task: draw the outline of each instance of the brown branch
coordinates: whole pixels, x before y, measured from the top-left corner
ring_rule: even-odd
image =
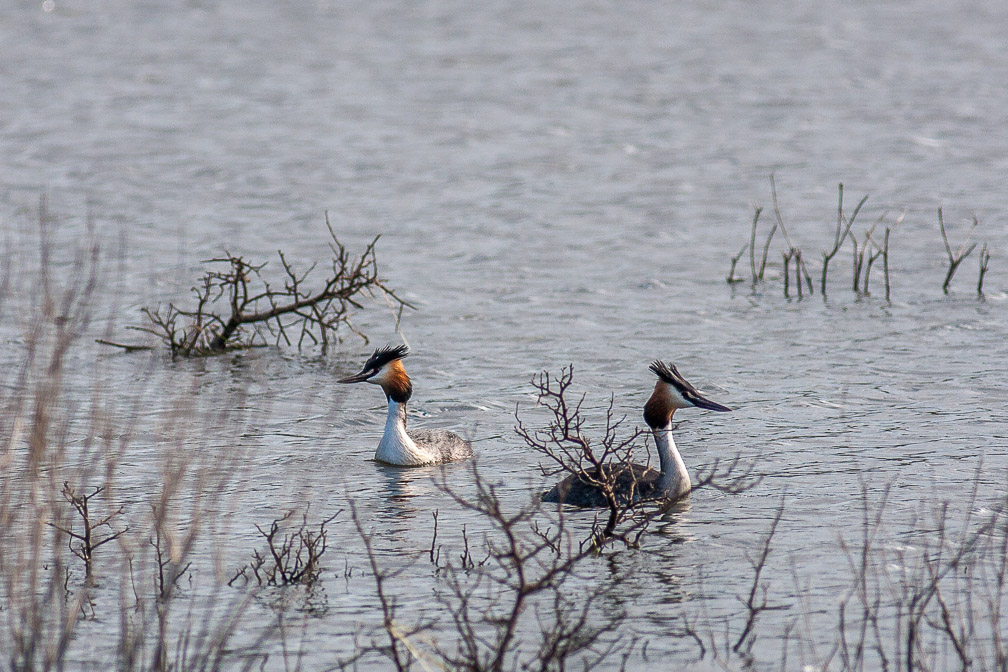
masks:
[[[304,271],[297,271],[281,250],[278,254],[283,281],[274,285],[264,276],[266,263],[256,264],[228,252],[203,263],[225,266],[209,270],[192,290],[197,302],[193,309],[181,309],[171,302],[166,309],[145,307],[142,311],[150,324],[139,329],[156,335],[171,348],[173,357],[212,354],[235,348],[246,348],[266,344],[268,334],[278,344],[291,345],[295,339],[299,348],[308,342],[328,347],[343,326],[360,335],[350,322],[350,311],[363,308],[362,295],[374,296],[379,293],[398,307],[400,317],[403,309],[415,307],[397,295],[379,276],[376,253],[377,235],[358,257],[351,256],[336,237],[326,214],[326,225],[330,235],[331,265],[321,287],[309,288],[309,278],[318,265],[313,263]],[[225,314],[214,308],[223,305]]]

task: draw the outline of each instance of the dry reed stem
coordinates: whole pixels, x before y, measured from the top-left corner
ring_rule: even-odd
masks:
[[[751,238],[749,244],[751,276],[753,286],[755,286],[757,279],[757,272],[755,259],[756,239],[757,227],[762,208],[754,205],[754,214],[751,229]]]
[[[92,375],[69,367],[83,365],[78,348],[90,324],[94,301],[102,276],[97,241],[89,237],[71,253],[70,264],[63,263],[67,253],[54,245],[45,198],[40,201],[38,268],[20,275],[33,280],[26,296],[14,298],[28,307],[17,365],[5,370],[0,391],[0,462],[0,597],[0,651],[5,668],[60,671],[69,665],[106,666],[123,670],[213,669],[237,661],[230,643],[245,611],[246,595],[238,595],[234,609],[210,609],[211,617],[194,620],[193,601],[181,609],[175,608],[178,576],[190,566],[190,551],[208,519],[204,498],[220,499],[223,488],[214,486],[215,473],[230,478],[235,469],[208,469],[209,461],[182,449],[193,442],[164,440],[168,450],[162,477],[139,498],[118,488],[123,456],[129,452],[145,405],[144,395],[117,388],[121,395],[107,396],[111,387],[97,364]],[[97,647],[81,624],[101,618],[113,624],[104,649]],[[188,431],[194,419],[168,413],[173,431]],[[170,521],[168,512],[182,509],[182,502],[192,503],[185,524]],[[73,555],[86,561],[84,575],[74,568]],[[262,627],[258,646],[273,634],[270,627]],[[94,505],[101,499],[106,514],[97,514]],[[73,525],[73,514],[84,523],[83,531]],[[85,491],[69,484],[92,483]],[[222,604],[220,595],[212,595],[211,604]],[[121,518],[124,524],[102,534]],[[175,477],[172,459],[181,465]],[[238,661],[238,670],[252,665]]]

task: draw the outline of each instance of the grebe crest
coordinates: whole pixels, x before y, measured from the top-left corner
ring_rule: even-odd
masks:
[[[406,344],[376,349],[358,374],[338,380],[339,383],[365,382],[380,385],[388,401],[388,414],[384,433],[375,455],[376,461],[403,466],[422,466],[464,459],[473,456],[471,443],[446,430],[432,430],[406,431],[406,404],[412,396],[412,384],[401,361],[410,353]]]
[[[688,472],[672,436],[672,418],[676,410],[694,407],[723,412],[732,410],[701,395],[692,384],[685,380],[674,365],[655,360],[648,368],[659,377],[651,396],[645,404],[643,416],[652,432],[659,457],[659,470],[637,463],[602,465],[608,480],[612,479],[617,502],[623,504],[643,500],[673,501],[688,495],[692,486]],[[569,504],[582,507],[605,507],[610,504],[600,489],[591,482],[601,480],[596,469],[591,469],[583,474],[571,474],[543,495],[542,501]]]

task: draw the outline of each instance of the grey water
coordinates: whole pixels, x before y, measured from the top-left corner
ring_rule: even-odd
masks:
[[[1008,320],[1008,198],[1008,10],[998,2],[855,2],[838,5],[779,2],[303,2],[192,0],[185,3],[46,0],[0,8],[0,213],[10,269],[25,269],[37,246],[37,199],[45,193],[58,242],[72,246],[93,229],[103,248],[102,284],[67,387],[83,406],[97,385],[113,398],[113,418],[137,430],[115,478],[139,505],[180,436],[200,451],[241,457],[226,493],[222,576],[248,560],[260,526],[290,508],[310,503],[312,516],[342,512],[330,527],[322,609],[308,610],[297,638],[306,669],[325,669],[353,653],[359,628],[382,623],[360,539],[347,514],[350,500],[361,512],[383,561],[405,570],[394,582],[402,622],[424,618],[441,579],[427,561],[435,509],[447,538],[479,523],[445,501],[438,469],[396,470],[371,461],[384,421],[384,399],[374,387],[337,385],[377,344],[409,342],[413,426],[449,428],[474,438],[480,469],[517,509],[550,483],[513,430],[515,412],[538,421],[531,376],[574,364],[576,385],[596,419],[610,400],[635,423],[654,381],[646,366],[657,357],[675,362],[687,378],[734,413],[682,412],[677,441],[691,470],[737,456],[763,479],[738,496],[700,489],[645,536],[643,547],[591,565],[581,590],[615,581],[625,613],[619,636],[648,643],[632,661],[702,661],[681,627],[683,616],[720,628],[737,618],[752,575],[749,560],[783,501],[785,509],[765,578],[771,602],[787,607],[763,616],[779,626],[802,614],[827,627],[850,577],[837,539],[858,534],[862,488],[874,506],[889,487],[884,527],[887,543],[914,546],[921,516],[946,499],[959,517],[1003,499],[1008,488]],[[370,344],[349,333],[335,353],[279,347],[190,362],[126,353],[92,343],[93,338],[140,339],[141,307],[185,300],[204,264],[223,251],[271,261],[278,249],[302,267],[328,259],[324,212],[352,252],[376,237],[381,276],[417,309],[397,315],[381,298],[366,304],[353,320]],[[828,297],[783,297],[778,237],[763,285],[725,284],[730,259],[748,240],[753,204],[764,206],[762,236],[772,220],[769,175],[773,174],[787,227],[815,273],[834,233],[837,182],[844,182],[847,210],[871,194],[854,230],[906,213],[891,235],[891,302],[885,302],[876,266],[869,297],[851,292],[849,247],[832,262]],[[954,246],[966,238],[974,213],[992,256],[983,299],[976,294],[978,248],[943,295],[946,258],[935,215],[941,205]],[[3,361],[9,367],[20,358],[19,298],[4,304]],[[115,645],[100,618],[81,630],[95,634],[93,667]],[[448,485],[467,493],[473,474],[458,464],[443,471]],[[782,644],[777,637],[757,640],[756,659],[776,662]],[[176,428],[171,421],[180,404],[196,409],[196,427]],[[272,619],[276,605],[253,602],[254,622]],[[32,290],[29,274],[14,274],[20,297]],[[736,271],[748,278],[748,255]]]

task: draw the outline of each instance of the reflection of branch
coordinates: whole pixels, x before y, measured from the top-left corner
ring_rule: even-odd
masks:
[[[941,206],[938,209],[938,218],[940,230],[949,260],[949,268],[942,286],[944,293],[948,294],[948,287],[958,267],[965,258],[977,247],[975,242],[967,248],[965,248],[973,231],[978,225],[978,220],[976,216],[973,217],[973,224],[965,240],[955,253],[952,252],[944,225]]]

